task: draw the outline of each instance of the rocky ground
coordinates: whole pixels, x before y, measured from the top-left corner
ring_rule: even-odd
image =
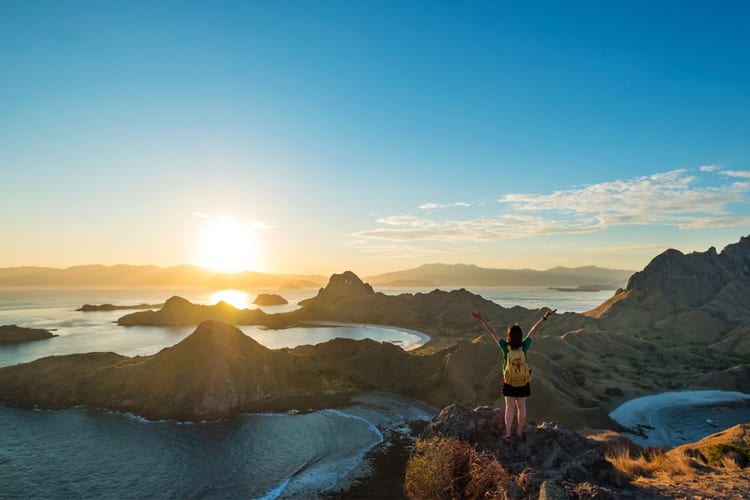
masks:
[[[748,444],[750,426],[738,426],[698,442],[667,452],[641,449],[617,433],[608,433],[606,438],[588,439],[558,424],[551,422],[527,424],[525,441],[514,439],[510,445],[503,441],[502,410],[486,407],[469,410],[455,404],[443,409],[421,433],[421,440],[439,439],[462,443],[474,450],[488,454],[498,465],[502,489],[484,488],[475,497],[464,492],[458,496],[465,498],[551,499],[618,498],[650,499],[744,499],[750,489],[750,470],[741,457],[730,455],[712,463],[707,462],[705,455],[712,444],[731,443],[740,446]],[[367,461],[371,468],[371,475],[357,479],[345,489],[325,494],[326,500],[336,500],[348,498],[367,499],[397,499],[410,497],[405,488],[404,471],[408,476],[409,460],[414,454],[414,442],[405,436],[391,437],[386,444],[371,451]],[[451,498],[450,488],[461,482],[461,478],[453,478],[456,483],[444,489],[447,498]],[[418,471],[425,476],[434,476],[435,469]],[[448,467],[454,472],[459,469],[455,463]]]

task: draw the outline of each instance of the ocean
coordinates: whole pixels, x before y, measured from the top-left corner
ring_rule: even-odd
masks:
[[[367,451],[381,443],[386,431],[408,432],[408,422],[431,419],[435,410],[419,402],[387,394],[368,394],[356,398],[348,407],[310,412],[242,415],[225,421],[192,424],[172,421],[149,422],[138,417],[83,408],[54,411],[19,409],[0,405],[0,498],[249,498],[311,497],[336,486],[361,464]],[[278,293],[290,301],[287,305],[261,308],[269,313],[293,310],[299,300],[316,295],[317,289],[289,290],[228,290],[213,292],[201,289],[130,289],[0,288],[0,323],[54,330],[58,338],[0,347],[0,367],[30,361],[44,356],[85,352],[110,351],[129,356],[153,354],[184,339],[196,327],[120,327],[115,320],[130,311],[84,312],[74,310],[84,304],[157,304],[176,294],[196,303],[212,304],[222,299],[239,307],[251,307],[257,292]],[[425,340],[421,335],[401,329],[358,325],[342,327],[300,328],[277,331],[241,326],[242,331],[270,349],[322,342],[335,337],[366,338],[396,343],[407,349]],[[563,292],[541,288],[482,288],[469,290],[505,306],[557,307],[559,311],[583,312],[604,302],[613,292]],[[375,289],[384,293],[429,292],[429,288]]]

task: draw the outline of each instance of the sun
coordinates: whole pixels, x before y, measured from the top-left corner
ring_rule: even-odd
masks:
[[[237,221],[234,217],[226,216],[219,218],[208,227],[202,236],[200,244],[200,265],[224,273],[234,273],[254,269],[256,262],[256,253],[255,242],[252,236],[250,227]]]

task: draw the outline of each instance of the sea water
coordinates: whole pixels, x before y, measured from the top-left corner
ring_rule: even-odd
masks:
[[[641,446],[668,449],[696,441],[737,424],[750,422],[750,394],[732,391],[677,391],[661,393],[637,398],[624,403],[610,413],[610,417],[634,432],[623,432],[627,437]]]
[[[245,498],[314,497],[316,493],[333,487],[358,465],[367,451],[383,440],[381,429],[396,428],[408,421],[430,419],[433,413],[402,398],[379,395],[365,395],[348,407],[301,414],[247,414],[223,421],[191,424],[169,421],[150,422],[131,416],[80,408],[54,411],[33,411],[0,406],[0,498]]]
[[[435,411],[421,403],[390,395],[374,394],[359,396],[346,408],[297,413],[243,415],[225,421],[190,424],[170,421],[151,422],[132,416],[81,408],[57,411],[37,411],[0,406],[0,498],[146,498],[265,498],[311,496],[334,486],[354,469],[367,451],[382,441],[384,431],[404,429],[409,421],[430,419]],[[201,289],[34,289],[0,288],[0,323],[53,330],[59,337],[21,344],[0,346],[0,367],[30,361],[47,355],[107,351],[129,356],[153,354],[184,339],[196,327],[121,327],[115,322],[130,310],[90,312],[75,311],[80,305],[109,303],[117,305],[158,304],[177,294],[195,303],[212,304],[222,299],[240,308],[251,307],[255,295],[268,290],[211,292]],[[365,338],[396,343],[407,349],[425,339],[417,334],[399,329],[359,325],[342,327],[300,328],[275,331],[240,325],[243,332],[270,348],[320,343],[335,337]],[[506,307],[520,305],[530,308],[548,306],[578,313],[592,308],[610,296],[611,292],[561,292],[542,288],[524,289],[484,288],[475,292]],[[268,313],[292,311],[300,300],[315,296],[317,289],[270,291],[285,296],[290,304],[261,308]],[[390,289],[384,293],[428,293],[431,289]]]

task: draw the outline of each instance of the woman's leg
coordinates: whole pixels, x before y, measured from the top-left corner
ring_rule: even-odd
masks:
[[[518,425],[515,433],[519,436],[523,436],[524,432],[526,417],[526,398],[525,397],[521,398],[516,398],[516,403],[518,411]],[[506,422],[507,420],[507,410],[506,412]]]
[[[518,399],[518,398],[511,397],[505,396],[505,413],[504,417],[505,423],[505,436],[506,438],[511,436],[511,430],[514,416],[514,412]]]

